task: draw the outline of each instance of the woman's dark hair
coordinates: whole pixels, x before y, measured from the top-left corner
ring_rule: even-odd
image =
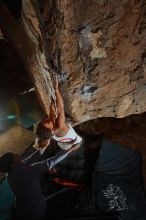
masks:
[[[45,127],[42,123],[43,122],[40,122],[37,127],[35,133],[40,140],[42,140],[49,139],[52,133],[51,129]]]
[[[0,172],[5,172],[3,173],[7,172],[10,172],[12,168],[13,159],[14,157],[14,153],[10,152],[9,152],[7,153],[6,153],[0,157]]]

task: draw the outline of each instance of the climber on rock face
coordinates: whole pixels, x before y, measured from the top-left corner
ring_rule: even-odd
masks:
[[[49,145],[51,138],[58,142],[58,145],[60,148],[65,150],[68,149],[77,143],[79,147],[83,139],[75,132],[76,131],[72,128],[71,124],[67,124],[65,120],[65,116],[63,99],[59,90],[58,86],[58,82],[56,79],[54,85],[56,95],[57,109],[57,111],[58,115],[56,119],[53,110],[53,105],[51,105],[50,112],[50,117],[48,118],[46,118],[40,122],[39,122],[35,132],[36,136],[36,139],[34,147],[41,149],[42,151]]]

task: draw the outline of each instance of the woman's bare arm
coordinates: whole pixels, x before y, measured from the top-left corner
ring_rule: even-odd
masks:
[[[65,121],[65,118],[64,105],[63,99],[58,87],[58,81],[55,86],[56,100],[57,104],[58,116],[56,119],[56,124],[58,129],[60,130],[65,134],[67,133],[69,128],[68,127]]]

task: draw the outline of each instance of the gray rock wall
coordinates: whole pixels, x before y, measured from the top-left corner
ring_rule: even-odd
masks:
[[[67,112],[76,124],[93,119],[103,117],[109,117],[122,118],[128,115],[135,114],[140,114],[146,111],[146,77],[145,56],[146,40],[145,36],[146,32],[146,13],[145,15],[146,5],[145,1],[136,1],[132,0],[122,1],[117,1],[85,0],[87,1],[80,0],[76,1],[70,0],[62,0],[55,3],[42,12],[45,22],[45,32],[47,37],[49,47],[48,49],[50,58],[59,69],[60,82],[66,103],[66,108]],[[55,19],[48,17],[51,12]]]

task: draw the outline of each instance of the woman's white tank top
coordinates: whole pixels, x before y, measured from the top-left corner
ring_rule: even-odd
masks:
[[[82,140],[82,139],[75,131],[71,125],[72,124],[68,124],[69,129],[67,133],[68,134],[64,134],[66,135],[59,137],[61,136],[55,136],[57,135],[53,134],[52,138],[58,142],[58,146],[63,149],[68,149],[74,144],[80,143]],[[75,142],[71,143],[67,143],[72,141],[75,140]]]

